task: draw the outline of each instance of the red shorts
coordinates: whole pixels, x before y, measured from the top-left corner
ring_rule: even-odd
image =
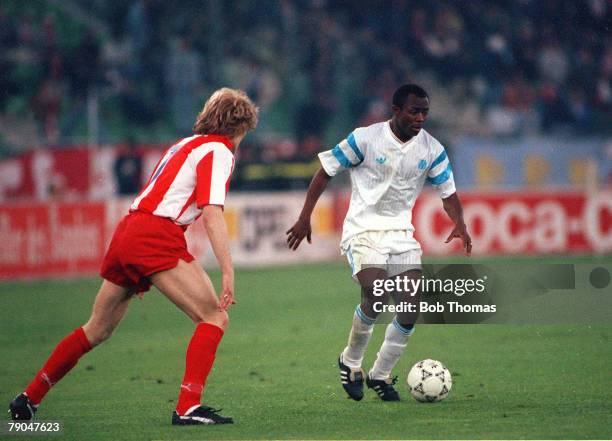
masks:
[[[142,212],[134,212],[125,216],[117,226],[101,267],[100,274],[103,278],[111,282],[138,292],[149,291],[151,284],[149,277],[158,272],[176,267],[179,259],[191,262],[195,258],[188,252],[183,229],[169,219]]]

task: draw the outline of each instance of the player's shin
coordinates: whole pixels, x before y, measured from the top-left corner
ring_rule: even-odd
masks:
[[[372,335],[375,319],[366,316],[361,309],[360,305],[357,305],[353,318],[352,325],[347,345],[342,354],[343,363],[352,369],[357,369],[361,368],[363,358],[369,342]]]
[[[402,325],[395,319],[387,326],[383,343],[377,355],[377,358],[369,374],[370,378],[378,380],[384,380],[390,377],[392,370],[398,362],[406,347],[409,338],[412,334],[414,330],[414,325]]]
[[[224,333],[223,329],[211,323],[199,323],[187,348],[185,373],[181,387],[176,410],[179,415],[184,415],[193,408],[200,406],[201,395],[205,385],[207,377],[213,365],[217,348]]]
[[[79,327],[60,342],[51,354],[44,365],[26,389],[25,393],[33,405],[38,405],[53,385],[62,379],[77,363],[81,356],[90,351],[92,347],[84,332],[82,327]]]

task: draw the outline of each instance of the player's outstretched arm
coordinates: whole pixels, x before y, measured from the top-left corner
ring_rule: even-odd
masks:
[[[234,273],[230,251],[227,226],[223,214],[223,210],[221,206],[217,205],[208,205],[203,208],[202,214],[203,222],[213,250],[222,272],[222,290],[219,301],[219,307],[224,310],[228,310],[229,306],[236,303],[234,296]]]
[[[459,198],[456,192],[450,196],[442,200],[444,209],[447,214],[454,223],[455,225],[452,231],[444,243],[448,243],[455,238],[459,238],[462,240],[465,251],[468,256],[471,254],[472,245],[471,238],[467,230],[467,228],[463,218],[463,209]]]
[[[331,178],[321,167],[314,176],[309,186],[305,202],[301,212],[297,221],[290,229],[286,231],[288,247],[293,250],[297,249],[304,237],[306,237],[308,242],[311,243],[311,215],[319,198],[327,186]]]

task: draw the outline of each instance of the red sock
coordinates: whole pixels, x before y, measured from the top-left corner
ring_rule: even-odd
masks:
[[[76,365],[80,357],[91,350],[91,346],[81,326],[65,337],[56,347],[44,365],[26,389],[25,393],[34,405],[38,405],[52,386],[58,382],[67,373]]]
[[[195,406],[199,406],[203,389],[208,375],[214,362],[216,350],[224,332],[221,328],[210,323],[199,323],[188,346],[186,356],[186,366],[183,380],[176,409],[179,415],[183,415],[191,408]]]

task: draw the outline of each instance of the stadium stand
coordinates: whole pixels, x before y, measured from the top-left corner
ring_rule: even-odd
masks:
[[[225,84],[244,88],[262,108],[260,128],[244,149],[237,186],[245,188],[274,189],[301,188],[312,172],[312,154],[343,136],[358,122],[363,125],[387,117],[390,95],[398,83],[413,80],[425,85],[434,99],[430,124],[447,142],[461,136],[584,135],[608,135],[612,126],[612,46],[608,29],[612,7],[605,0],[517,1],[426,2],[416,6],[405,0],[375,3],[360,9],[349,2],[330,2],[322,0],[204,2],[184,1],[178,9],[175,3],[152,0],[121,2],[72,0],[23,2],[7,0],[0,7],[0,116],[0,145],[5,156],[28,149],[88,143],[97,145],[120,142],[129,137],[141,142],[171,141],[189,132],[195,112],[210,91]]]

